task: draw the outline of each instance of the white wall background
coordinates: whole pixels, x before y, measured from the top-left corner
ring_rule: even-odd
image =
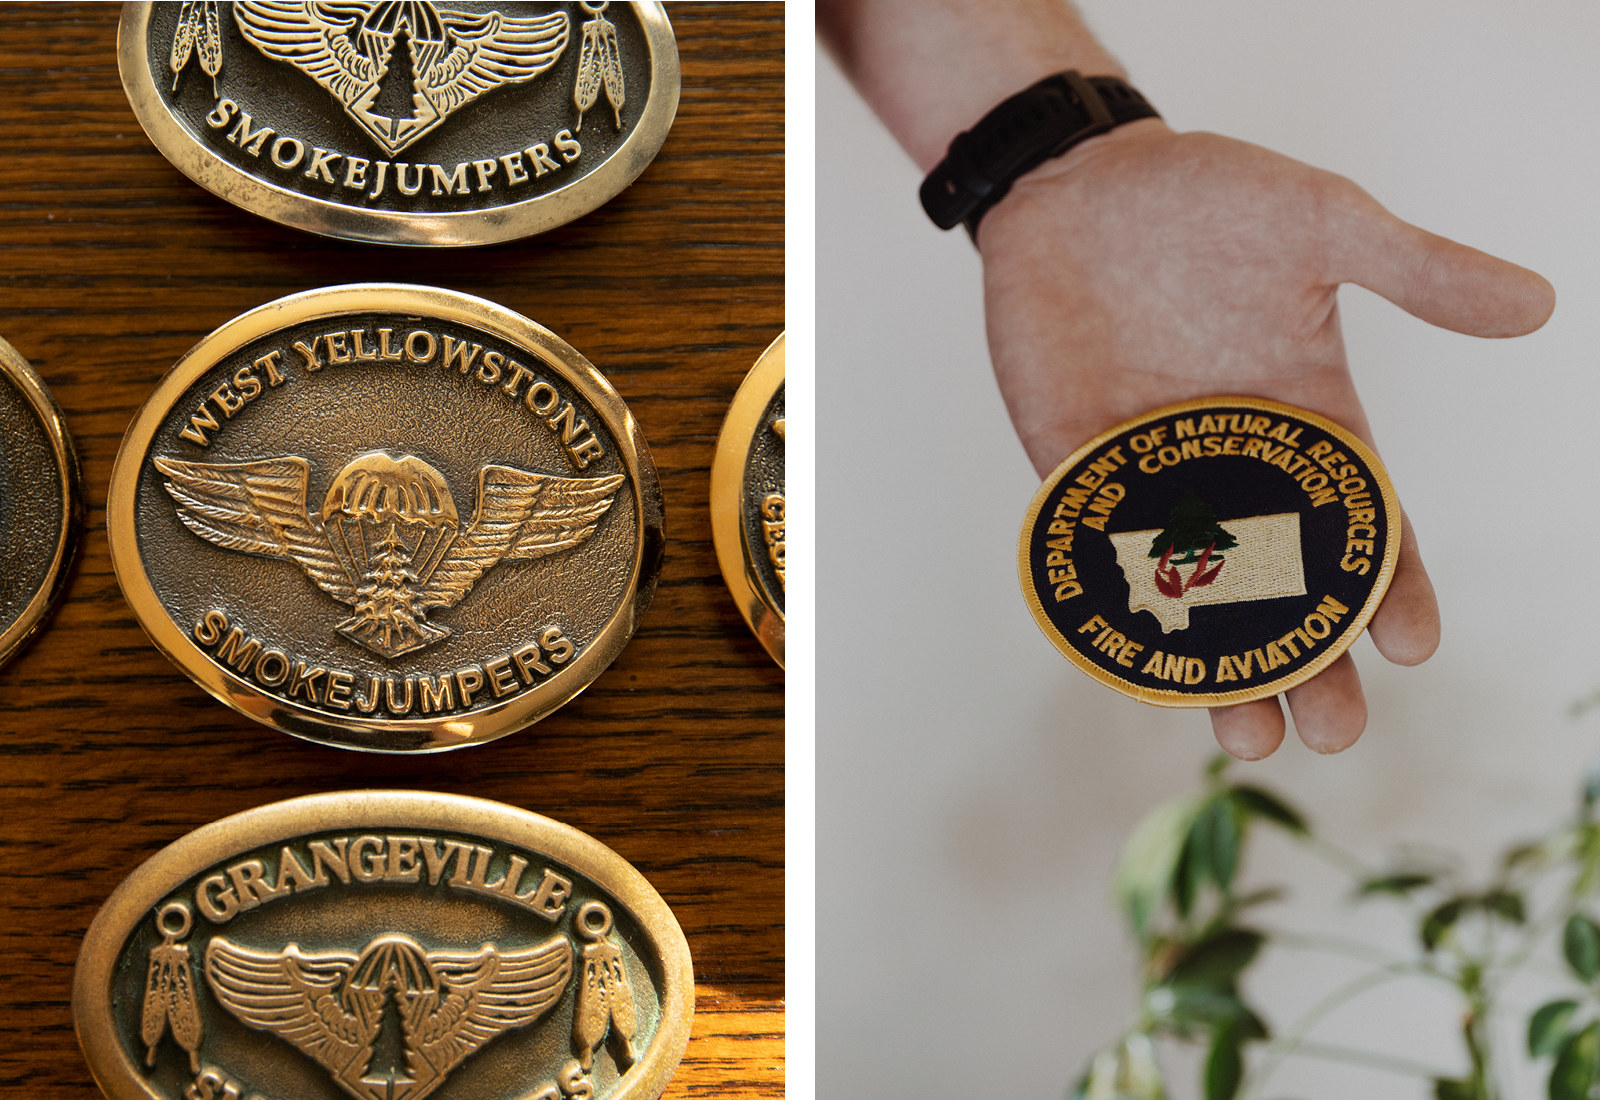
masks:
[[[1114,856],[1134,822],[1157,801],[1191,790],[1214,747],[1205,713],[1158,710],[1121,698],[1076,671],[1038,633],[1017,591],[1014,539],[1036,484],[988,374],[976,255],[962,234],[934,231],[915,201],[918,174],[825,58],[818,72],[818,772],[818,1095],[830,1097],[1060,1097],[1094,1048],[1117,1034],[1135,1009],[1134,955],[1108,897]],[[1570,719],[1568,705],[1600,685],[1600,569],[1600,115],[1600,8],[1590,0],[1281,1],[1085,0],[1089,20],[1172,124],[1251,140],[1355,178],[1402,217],[1542,271],[1561,295],[1555,318],[1534,337],[1489,343],[1432,329],[1358,288],[1341,291],[1348,352],[1385,460],[1418,531],[1446,618],[1439,654],[1418,670],[1388,667],[1364,639],[1356,649],[1372,712],[1363,741],[1340,757],[1316,758],[1292,736],[1271,760],[1240,770],[1300,801],[1327,835],[1376,862],[1408,841],[1472,853],[1478,873],[1507,841],[1542,829],[1570,806],[1583,768],[1600,757],[1600,718]],[[1449,991],[1400,985],[1367,997],[1332,1019],[1318,1035],[1463,1071]],[[1245,872],[1261,881],[1293,876],[1294,901],[1271,914],[1272,925],[1337,930],[1409,949],[1410,928],[1378,911],[1348,909],[1336,881],[1275,840]],[[1425,1085],[1376,1070],[1291,1060],[1269,1096],[1422,1098]],[[1247,991],[1281,1022],[1353,972],[1344,963],[1280,951]],[[1523,1074],[1518,1095],[1542,1095],[1542,1074]]]

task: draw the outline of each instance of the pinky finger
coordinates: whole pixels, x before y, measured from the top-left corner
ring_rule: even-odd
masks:
[[[1402,511],[1402,531],[1396,571],[1383,600],[1366,630],[1382,655],[1391,662],[1407,666],[1419,664],[1432,655],[1440,641],[1440,610],[1432,584],[1422,562],[1415,530],[1408,517]]]
[[[1271,754],[1281,743],[1285,735],[1285,721],[1282,709],[1276,697],[1272,697],[1226,707],[1212,707],[1210,713],[1214,734],[1219,745],[1232,756],[1245,761],[1260,760]]]

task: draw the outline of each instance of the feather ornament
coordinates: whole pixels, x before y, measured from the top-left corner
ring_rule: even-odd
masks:
[[[602,18],[600,30],[604,47],[602,51],[602,70],[607,100],[613,108],[615,117],[615,126],[619,131],[622,127],[620,112],[625,101],[623,76],[620,59],[615,26]]]
[[[155,948],[150,954],[142,1016],[141,1036],[147,1047],[147,1066],[154,1066],[157,1046],[166,1029],[168,992],[166,968],[159,954],[161,948]]]
[[[586,1073],[591,1069],[595,1050],[602,1044],[609,1028],[610,1012],[606,1003],[607,989],[597,962],[591,953],[600,944],[589,944],[584,948],[583,971],[579,986],[573,1036],[580,1064]]]
[[[595,18],[584,23],[579,66],[573,100],[580,114],[574,131],[581,131],[582,115],[594,106],[603,86],[608,103],[613,107],[617,129],[621,129],[620,111],[625,102],[625,88],[615,25],[602,15],[607,4],[583,5]]]
[[[197,52],[203,69],[213,80],[213,94],[218,95],[216,79],[222,65],[221,24],[217,0],[183,0],[171,49],[169,64],[174,76],[173,90],[176,91],[183,70]]]
[[[626,1061],[630,1065],[637,1059],[632,1042],[636,1031],[636,1011],[634,994],[621,958],[620,949],[608,943],[611,953],[608,963],[607,978],[613,1032],[621,1042]]]
[[[202,0],[183,0],[171,50],[169,64],[174,74],[173,91],[177,88],[179,76],[191,57],[200,20]]]
[[[220,20],[217,0],[202,0],[203,24],[199,29],[196,43],[202,68],[213,80],[214,95],[219,95],[216,79],[222,65],[222,50],[220,28]]]
[[[174,1039],[188,1054],[192,1070],[197,1073],[201,1070],[198,1049],[203,1037],[203,1027],[195,994],[188,946],[174,942],[175,938],[163,929],[164,943],[151,949],[141,1019],[141,1036],[147,1047],[146,1065],[154,1067],[158,1043],[169,1028]]]
[[[607,935],[611,927],[610,912],[597,902],[590,902],[583,909],[604,914],[604,924],[598,928],[589,926],[582,911],[575,927],[589,941],[583,948],[583,968],[574,1016],[573,1038],[581,1068],[587,1073],[592,1067],[593,1055],[611,1035],[618,1065],[625,1069],[638,1059],[632,1042],[636,1029],[635,999],[620,949]]]
[[[195,994],[188,947],[181,944],[170,944],[154,950],[170,952],[172,979],[168,988],[167,1012],[169,1024],[174,1038],[189,1055],[192,1070],[197,1073],[201,1070],[198,1049],[204,1032]]]

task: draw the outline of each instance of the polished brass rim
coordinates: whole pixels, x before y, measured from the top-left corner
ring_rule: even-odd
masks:
[[[124,4],[118,31],[118,64],[124,88],[140,125],[165,158],[196,183],[225,201],[275,222],[324,236],[381,244],[456,247],[500,243],[538,234],[570,222],[605,204],[628,187],[654,159],[670,130],[680,98],[681,68],[675,38],[662,3],[634,3],[649,46],[652,72],[651,93],[637,125],[599,168],[552,192],[492,209],[423,214],[352,207],[291,191],[242,170],[210,151],[172,115],[161,98],[144,44],[153,5],[147,1]]]
[[[785,659],[785,613],[770,601],[754,571],[752,555],[758,548],[748,546],[743,518],[745,469],[752,443],[760,428],[765,410],[785,380],[785,336],[781,333],[759,358],[737,390],[722,427],[712,465],[710,498],[713,540],[721,573],[747,624],[781,668]]]
[[[626,404],[596,367],[558,336],[527,318],[484,299],[438,288],[376,283],[317,289],[278,299],[241,315],[202,339],[168,371],[130,423],[113,466],[107,505],[107,528],[113,567],[123,592],[143,628],[163,654],[220,701],[262,723],[312,741],[360,751],[443,751],[495,739],[537,722],[575,697],[606,669],[626,645],[653,596],[664,538],[662,499],[656,473],[642,431]],[[636,525],[633,573],[615,611],[586,649],[538,688],[468,713],[437,719],[356,720],[339,718],[268,694],[210,659],[169,615],[147,574],[137,542],[136,505],[139,477],[153,439],[173,405],[196,380],[242,346],[285,328],[312,320],[381,310],[435,318],[470,326],[511,344],[532,349],[558,370],[596,410],[615,439],[633,491]],[[399,733],[424,739],[417,748],[352,743],[341,734],[359,734],[374,740]]]
[[[15,621],[0,633],[0,665],[4,665],[24,646],[41,627],[55,604],[64,593],[83,522],[83,504],[78,460],[62,414],[44,383],[21,354],[5,340],[0,339],[0,371],[21,390],[38,418],[49,441],[60,476],[58,482],[63,504],[61,522],[52,559],[45,580]]]
[[[355,791],[308,796],[262,806],[206,825],[174,841],[131,873],[104,903],[85,936],[73,979],[72,1001],[75,1030],[91,1070],[102,1091],[113,1100],[168,1100],[143,1084],[143,1072],[117,1041],[111,1006],[115,965],[128,933],[171,891],[203,870],[236,855],[321,830],[371,828],[456,830],[536,851],[576,871],[621,903],[637,920],[661,962],[660,1021],[654,1041],[610,1100],[654,1100],[663,1092],[687,1045],[695,1003],[692,964],[686,939],[668,905],[638,870],[604,844],[572,827],[528,811],[484,799],[416,791]]]
[[[1316,413],[1286,404],[1257,397],[1217,396],[1177,403],[1156,409],[1104,431],[1078,448],[1047,476],[1028,506],[1018,544],[1018,572],[1024,597],[1039,629],[1064,656],[1094,679],[1140,701],[1166,707],[1187,708],[1222,706],[1275,696],[1307,681],[1344,654],[1360,635],[1382,601],[1395,572],[1402,532],[1402,514],[1391,480],[1376,453],[1344,427]],[[1063,636],[1045,612],[1031,579],[1029,556],[1032,546],[1031,536],[1041,509],[1064,476],[1098,447],[1138,427],[1174,415],[1224,407],[1249,408],[1303,421],[1314,425],[1353,450],[1367,466],[1382,494],[1388,533],[1383,559],[1369,596],[1347,628],[1317,658],[1279,680],[1251,689],[1235,689],[1225,692],[1192,694],[1144,687],[1121,680],[1087,659]]]

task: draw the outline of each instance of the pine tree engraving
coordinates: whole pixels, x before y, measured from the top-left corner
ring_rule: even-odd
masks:
[[[379,554],[374,558],[371,582],[357,587],[356,618],[368,617],[373,621],[385,647],[399,649],[421,635],[415,589],[419,577],[410,569],[411,556],[399,535],[395,524],[391,522],[389,532],[378,546]]]
[[[378,92],[370,107],[373,115],[390,119],[397,123],[411,120],[416,114],[414,99],[417,80],[412,59],[412,46],[408,26],[402,23],[396,32],[387,62],[386,71],[379,79]]]

